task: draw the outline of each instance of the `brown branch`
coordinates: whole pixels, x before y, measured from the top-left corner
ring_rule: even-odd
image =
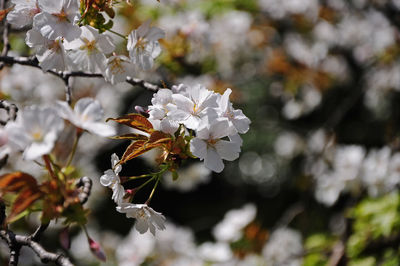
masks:
[[[78,77],[97,78],[101,78],[104,76],[100,73],[91,73],[80,71],[62,71],[58,72],[56,71],[50,70],[46,73],[49,73],[62,79],[66,86],[66,101],[70,103],[71,99],[71,86],[69,82],[70,77]],[[41,69],[38,60],[34,57],[15,57],[3,55],[0,58],[0,62],[9,65],[19,64],[21,65],[30,66]],[[126,82],[134,86],[139,86],[147,90],[153,91],[157,91],[163,87],[153,84],[137,78],[127,77]]]
[[[10,251],[9,266],[17,266],[18,264],[19,254],[21,247],[21,245],[17,243],[16,237],[14,233],[12,231],[4,230],[0,230],[0,238],[1,238],[8,244]]]
[[[10,250],[9,266],[17,266],[21,247],[24,246],[30,247],[36,254],[40,258],[43,263],[53,262],[57,265],[62,266],[74,266],[67,257],[62,254],[51,253],[47,251],[37,242],[42,234],[47,228],[49,224],[42,224],[31,236],[27,236],[17,235],[11,231],[7,229],[0,230],[0,238],[4,240],[7,244]],[[0,204],[0,214],[5,220],[5,206]]]
[[[16,105],[10,103],[5,100],[0,100],[0,109],[2,109],[6,110],[8,116],[6,120],[1,120],[0,118],[0,125],[2,125],[4,126],[7,122],[11,120],[14,121],[16,118],[18,109]],[[8,154],[7,154],[1,158],[0,159],[0,169],[5,165],[7,164],[8,158]]]
[[[86,203],[90,195],[92,186],[92,180],[86,176],[79,179],[76,185],[79,188],[81,188],[81,191],[79,195],[78,195],[80,202],[82,205]]]
[[[60,266],[74,266],[71,262],[66,256],[62,254],[58,254],[46,251],[40,244],[35,241],[29,236],[15,235],[12,231],[6,230],[0,230],[0,236],[8,245],[10,249],[10,257],[9,266],[16,266],[18,263],[18,258],[20,249],[22,246],[26,246],[32,249],[41,260],[41,262],[46,263],[52,262]]]
[[[4,20],[3,18],[3,30],[2,34],[3,40],[3,49],[1,53],[2,56],[6,56],[7,55],[10,48],[9,40],[8,36],[10,28],[10,26],[5,18]],[[7,0],[1,0],[0,3],[0,8],[1,10],[5,10]],[[0,65],[0,70],[4,67],[4,63],[1,62]]]
[[[17,119],[16,118],[18,109],[16,105],[14,104],[12,104],[5,100],[0,100],[0,109],[3,109],[7,111],[8,117],[5,121],[1,120],[0,121],[0,125],[5,125],[8,121]]]
[[[335,244],[333,248],[332,253],[327,264],[327,266],[335,266],[339,265],[343,258],[345,254],[345,247],[342,241],[339,241],[339,242]]]
[[[127,77],[126,82],[130,84],[135,86],[139,86],[143,88],[151,91],[155,91],[155,92],[163,88],[159,86],[145,81],[140,79],[135,78]]]

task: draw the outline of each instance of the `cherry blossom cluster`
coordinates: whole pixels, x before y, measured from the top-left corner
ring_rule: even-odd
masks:
[[[55,106],[45,107],[40,107],[36,105],[26,107],[19,111],[16,121],[9,122],[1,131],[2,137],[1,154],[22,151],[24,159],[29,160],[38,160],[43,156],[51,153],[65,125],[64,120],[68,121],[76,127],[79,136],[85,131],[105,137],[115,135],[115,130],[112,126],[104,124],[103,119],[103,110],[99,102],[91,98],[81,98],[75,105],[73,110],[66,102],[61,101],[57,102]]]
[[[163,38],[165,34],[160,28],[150,27],[150,21],[146,22],[127,36],[122,36],[127,42],[127,53],[129,57],[113,53],[116,47],[111,38],[104,33],[100,33],[98,29],[88,25],[81,25],[81,17],[78,0],[63,0],[59,1],[45,0],[30,1],[26,0],[11,0],[15,7],[7,16],[7,21],[16,28],[28,27],[32,25],[32,29],[27,32],[25,43],[30,47],[34,48],[39,64],[44,71],[54,70],[59,71],[72,70],[87,71],[91,73],[101,73],[105,79],[113,84],[124,82],[128,76],[132,76],[137,69],[148,70],[153,66],[153,60],[162,52],[157,39]]]
[[[154,236],[156,227],[160,230],[165,229],[165,218],[162,214],[155,211],[150,207],[146,204],[139,204],[129,203],[125,196],[129,194],[125,190],[121,183],[119,174],[123,168],[119,163],[120,160],[116,154],[112,154],[111,159],[112,169],[107,170],[100,178],[100,183],[104,186],[108,187],[113,190],[112,199],[117,205],[116,209],[118,212],[126,214],[127,218],[136,218],[135,228],[141,233],[145,233],[149,228],[151,232]]]
[[[173,134],[177,131],[180,125],[183,125],[186,129],[194,132],[195,136],[190,142],[190,150],[193,155],[203,160],[206,167],[211,170],[218,173],[222,171],[224,167],[223,160],[233,161],[238,158],[241,148],[242,140],[239,134],[245,134],[249,129],[250,121],[243,113],[240,109],[234,109],[229,99],[232,89],[227,89],[223,95],[209,90],[205,87],[200,85],[190,87],[183,84],[177,86],[173,86],[171,90],[165,89],[160,90],[152,97],[152,105],[148,107],[149,113],[149,119],[155,128],[166,133]]]
[[[242,141],[240,134],[246,133],[249,129],[250,121],[241,110],[234,109],[229,99],[232,89],[227,89],[223,95],[214,92],[201,85],[191,87],[181,84],[170,89],[161,89],[152,97],[152,103],[144,113],[153,126],[153,130],[160,131],[173,138],[184,134],[192,155],[204,161],[205,166],[211,170],[220,173],[224,167],[223,160],[233,161],[239,157]],[[112,200],[117,204],[116,211],[125,213],[127,217],[136,219],[136,228],[141,234],[149,230],[154,235],[156,228],[161,230],[165,228],[165,217],[148,206],[162,174],[168,170],[175,171],[167,161],[160,166],[161,170],[157,173],[125,178],[126,181],[139,178],[151,178],[137,188],[126,191],[119,175],[122,169],[122,161],[114,153],[111,157],[112,168],[104,172],[100,179],[100,183],[113,191]],[[130,203],[136,192],[152,180],[156,180],[153,190],[145,204]]]

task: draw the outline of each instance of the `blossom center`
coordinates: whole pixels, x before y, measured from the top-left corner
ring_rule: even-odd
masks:
[[[200,106],[195,103],[192,110],[192,114],[195,115],[199,112]]]
[[[207,141],[207,145],[212,146],[213,146],[220,140],[218,139],[210,139],[208,140]]]
[[[146,219],[147,216],[145,210],[144,209],[140,209],[138,212],[138,216],[140,216],[138,218],[142,219]]]
[[[86,114],[83,114],[81,118],[82,120],[82,122],[86,122],[89,118],[90,117]]]
[[[145,38],[141,37],[137,40],[135,47],[136,49],[143,50],[145,49],[145,45],[146,46],[148,41]]]
[[[32,134],[32,138],[36,141],[41,141],[43,139],[43,135],[41,130],[39,129],[35,130]]]
[[[49,45],[49,49],[50,49],[56,52],[60,51],[61,47],[60,46],[60,40],[56,40],[54,41]]]
[[[87,38],[84,38],[82,39],[85,44],[86,45],[81,46],[81,49],[86,49],[90,52],[96,49],[96,40],[89,41]]]
[[[230,111],[226,111],[224,115],[226,117],[231,120],[235,119],[234,118],[234,116],[233,112]]]
[[[56,13],[52,15],[56,17],[57,17],[58,21],[61,22],[68,22],[68,16],[63,9],[60,13]]]
[[[121,65],[122,60],[118,58],[116,58],[110,62],[111,73],[112,72],[114,74],[120,74],[124,72],[122,64]]]

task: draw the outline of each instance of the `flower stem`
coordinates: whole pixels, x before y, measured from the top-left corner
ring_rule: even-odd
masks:
[[[143,174],[145,175],[135,176],[126,177],[127,180],[126,181],[134,180],[142,178],[144,178],[152,176],[152,174]]]
[[[88,233],[87,229],[85,225],[81,225],[81,227],[83,230],[87,238],[89,239],[90,237]]]
[[[73,147],[67,162],[66,167],[68,167],[71,163],[73,159],[76,152],[78,143],[81,135],[82,134],[79,129],[77,129],[73,145]]]
[[[54,172],[52,168],[51,162],[49,156],[50,155],[43,155],[43,159],[45,163],[46,168],[48,171],[50,175],[53,179],[58,180],[58,179]]]
[[[121,34],[110,29],[108,29],[108,31],[126,40],[127,40],[127,37]]]
[[[157,178],[157,180],[153,188],[153,190],[152,190],[150,195],[145,204],[149,205],[150,202],[153,196],[156,189],[161,178],[161,175],[158,175]]]
[[[150,179],[145,182],[136,189],[136,191],[138,191],[152,181],[158,176],[154,175],[150,178]]]

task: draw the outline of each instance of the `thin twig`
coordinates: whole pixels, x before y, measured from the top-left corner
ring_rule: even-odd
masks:
[[[36,230],[30,237],[32,240],[38,242],[40,239],[43,232],[48,228],[49,224],[50,223],[44,223],[46,224],[41,224]]]
[[[62,72],[62,71],[58,72],[51,70],[47,72],[62,79],[67,86],[66,91],[66,98],[70,96],[70,90],[69,77],[78,77],[97,78],[101,78],[104,76],[100,73],[91,73],[80,71],[66,71]],[[4,62],[5,64],[10,65],[18,64],[23,65],[30,66],[41,69],[38,60],[34,57],[18,57],[4,56],[0,56],[0,62]],[[147,90],[153,91],[157,91],[163,88],[155,84],[150,83],[141,79],[129,77],[127,77],[126,82],[134,86],[139,86]]]
[[[335,266],[339,265],[342,259],[345,254],[345,247],[342,241],[340,241],[336,243],[333,248],[332,253],[327,264],[329,266]]]
[[[287,227],[292,221],[295,217],[305,211],[305,208],[303,204],[301,203],[297,203],[293,205],[287,210],[286,210],[282,216],[276,224],[276,226],[277,228],[282,227]]]
[[[9,40],[8,36],[10,28],[10,26],[5,18],[4,20],[3,18],[3,30],[2,34],[3,40],[3,49],[1,53],[2,56],[6,56],[7,55],[10,48]],[[0,3],[0,8],[1,10],[5,10],[7,0],[1,0]],[[0,62],[0,70],[4,67],[4,63],[2,62]]]
[[[41,245],[28,236],[16,235],[10,230],[0,230],[0,236],[8,245],[10,249],[10,254],[11,252],[9,264],[11,266],[17,266],[18,262],[19,251],[22,246],[26,246],[31,248],[41,260],[41,262],[46,263],[52,262],[60,266],[73,266],[69,258],[62,254],[53,253],[45,250]]]
[[[12,120],[12,121],[16,119],[18,109],[16,105],[14,104],[12,104],[5,100],[0,100],[0,109],[2,109],[6,110],[8,116],[6,120],[0,120],[0,124],[3,125],[5,125],[8,121]]]
[[[86,203],[90,195],[92,186],[92,180],[89,178],[85,176],[81,178],[80,178],[77,183],[76,186],[79,188],[81,188],[81,191],[78,197],[79,197],[80,202],[82,205]]]
[[[37,242],[42,234],[47,228],[49,224],[42,224],[32,235],[28,236],[15,235],[11,230],[5,229],[0,230],[0,238],[4,240],[7,244],[10,250],[9,266],[17,266],[21,247],[24,246],[30,247],[37,255],[43,263],[53,262],[57,265],[64,266],[74,266],[67,257],[61,254],[52,253],[47,251]],[[4,216],[5,220],[5,208],[0,208],[0,215]]]
[[[159,86],[145,81],[140,79],[135,78],[127,77],[126,82],[130,84],[135,86],[139,86],[143,88],[151,91],[155,91],[155,92],[163,88]]]
[[[0,109],[4,109],[7,113],[7,117],[5,120],[1,120],[0,118],[0,125],[2,125],[4,126],[7,122],[12,121],[14,121],[16,118],[18,109],[16,105],[10,103],[5,100],[0,100]],[[7,154],[0,158],[0,169],[7,164],[8,158],[9,157],[8,154]]]
[[[19,255],[21,247],[21,245],[16,241],[16,237],[14,233],[11,231],[5,230],[1,230],[0,233],[0,238],[1,238],[8,244],[10,251],[9,266],[16,266],[18,265]]]

